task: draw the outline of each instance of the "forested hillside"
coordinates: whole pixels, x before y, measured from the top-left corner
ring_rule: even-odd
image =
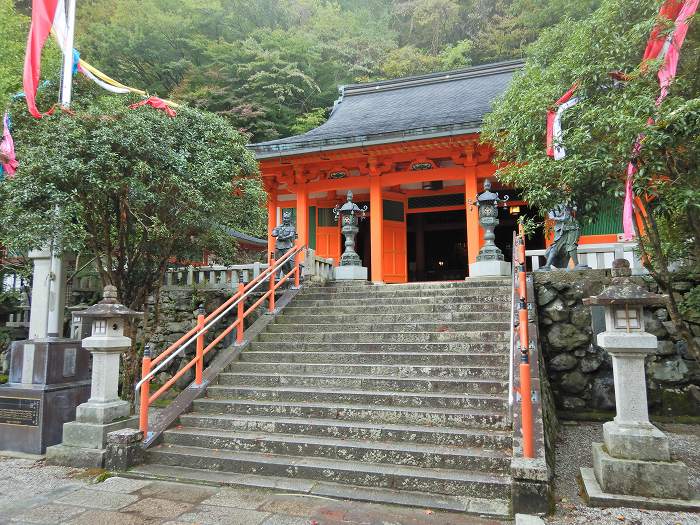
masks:
[[[78,3],[76,46],[81,56],[121,82],[225,115],[236,127],[251,133],[256,141],[303,132],[322,122],[336,97],[338,84],[424,73],[523,56],[525,46],[536,39],[541,29],[554,24],[564,17],[580,18],[588,14],[599,4],[597,0],[336,0],[84,0]],[[0,26],[8,26],[11,41],[17,39],[18,14],[0,13]],[[0,58],[18,76],[17,53]],[[30,0],[15,1],[18,12],[29,14]],[[14,78],[17,90],[21,85],[21,78]]]

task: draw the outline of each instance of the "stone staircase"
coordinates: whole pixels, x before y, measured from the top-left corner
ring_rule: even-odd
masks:
[[[206,396],[195,401],[192,412],[180,416],[180,425],[164,432],[163,443],[148,450],[146,464],[132,470],[132,475],[271,487],[313,494],[453,510],[497,517],[510,516],[512,435],[507,419],[510,304],[510,279],[398,285],[342,284],[305,288],[276,319],[207,390]]]

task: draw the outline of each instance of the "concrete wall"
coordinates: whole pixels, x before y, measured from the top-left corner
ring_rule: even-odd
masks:
[[[601,307],[585,307],[581,299],[601,292],[611,281],[609,270],[591,270],[583,272],[536,272],[534,276],[542,350],[556,406],[560,414],[575,416],[584,412],[611,411],[615,409],[611,361],[606,352],[594,344],[596,334],[605,329]],[[700,416],[700,365],[688,354],[686,342],[677,337],[665,308],[656,308],[647,312],[646,329],[659,338],[656,354],[647,358],[647,382],[651,413],[662,415],[689,415]],[[678,282],[675,291],[680,297],[698,283],[692,282]],[[646,277],[643,281],[652,291],[657,291],[655,283]],[[695,335],[700,338],[700,325],[694,325]]]

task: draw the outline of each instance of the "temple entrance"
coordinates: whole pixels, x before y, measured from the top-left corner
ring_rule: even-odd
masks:
[[[466,239],[466,217],[464,211],[460,210],[450,211],[437,211],[433,212],[413,213],[408,215],[407,233],[408,249],[408,282],[428,281],[462,280],[466,277],[468,264],[467,260]]]

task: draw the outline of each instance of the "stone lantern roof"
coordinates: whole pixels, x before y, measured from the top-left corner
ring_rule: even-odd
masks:
[[[119,317],[138,317],[143,316],[143,313],[132,310],[117,301],[117,288],[111,284],[104,287],[103,295],[103,299],[96,304],[84,310],[77,312],[81,318],[100,318],[105,319]]]
[[[642,306],[664,304],[667,300],[669,296],[654,293],[635,283],[630,280],[631,273],[630,264],[626,259],[614,259],[612,266],[612,283],[598,295],[583,299],[583,303],[587,305],[613,305],[617,304],[636,305]]]

